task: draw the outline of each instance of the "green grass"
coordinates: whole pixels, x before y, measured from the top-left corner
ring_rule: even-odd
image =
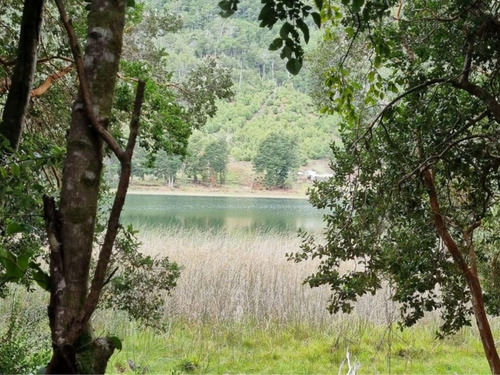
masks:
[[[483,354],[481,345],[473,329],[464,329],[454,336],[443,340],[435,340],[436,325],[428,323],[401,332],[394,326],[390,329],[381,325],[370,323],[346,316],[327,327],[319,327],[301,323],[280,324],[276,322],[270,322],[267,327],[255,322],[201,323],[176,322],[168,325],[165,333],[159,333],[149,329],[142,329],[131,323],[122,320],[113,327],[124,342],[123,350],[113,356],[108,366],[108,372],[133,373],[126,361],[131,360],[138,366],[138,372],[147,367],[147,373],[268,373],[309,374],[338,373],[343,362],[341,373],[347,373],[346,350],[350,352],[352,365],[357,361],[360,365],[360,373],[367,374],[387,373],[398,374],[425,374],[448,373],[467,374],[488,373],[489,369]]]
[[[352,362],[361,364],[359,374],[474,374],[490,372],[475,328],[468,328],[443,340],[436,340],[436,332],[439,322],[434,314],[415,327],[400,332],[395,324],[389,325],[397,314],[396,307],[388,301],[387,291],[361,298],[351,315],[329,315],[325,309],[329,294],[328,288],[310,288],[302,284],[303,279],[317,268],[313,262],[293,263],[286,261],[285,253],[298,248],[300,240],[293,234],[188,231],[181,229],[162,230],[150,228],[141,232],[143,251],[151,255],[167,255],[184,266],[178,285],[165,300],[162,332],[129,321],[124,312],[100,311],[92,321],[98,336],[117,336],[123,341],[123,349],[112,356],[108,368],[108,373],[133,373],[127,361],[131,361],[137,366],[135,373],[162,373],[239,373],[338,374],[348,349]],[[7,300],[0,304],[0,345],[12,315],[23,331],[23,346],[34,352],[37,347],[44,356],[50,348],[50,337],[46,315],[47,293],[38,291],[28,296],[22,287],[15,287],[10,298],[17,298],[17,305]],[[494,337],[500,337],[500,321],[496,318],[493,322]],[[348,366],[345,362],[340,373],[346,374]]]

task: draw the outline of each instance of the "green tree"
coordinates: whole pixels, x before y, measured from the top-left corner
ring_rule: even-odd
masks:
[[[265,172],[264,180],[266,187],[271,188],[275,187],[282,188],[286,187],[286,181],[292,171],[299,166],[299,161],[296,143],[292,138],[282,133],[275,132],[268,135],[260,144],[256,155],[253,160],[253,165],[256,172]]]
[[[193,178],[193,183],[198,183],[207,179],[207,160],[204,156],[204,152],[206,145],[207,140],[203,137],[202,132],[198,131],[193,133],[188,146],[188,155],[186,159],[186,172],[188,176]]]
[[[324,17],[334,24],[326,30],[327,39],[346,47],[342,52],[328,56],[325,89],[328,97],[324,110],[342,115],[342,147],[334,147],[333,179],[318,184],[309,197],[316,207],[331,210],[326,217],[326,244],[317,243],[311,236],[305,235],[302,251],[291,256],[296,262],[311,258],[321,258],[318,271],[306,280],[311,286],[328,285],[333,290],[329,306],[331,311],[351,311],[353,301],[363,294],[376,292],[387,280],[392,286],[392,299],[400,304],[402,322],[411,326],[428,311],[438,310],[442,313],[444,333],[453,332],[470,322],[471,313],[475,317],[483,347],[492,373],[500,373],[500,363],[486,312],[498,313],[498,299],[493,297],[491,278],[498,280],[498,272],[493,265],[498,253],[498,236],[491,236],[491,227],[497,227],[499,166],[498,134],[500,126],[499,80],[500,6],[496,1],[343,1],[341,6],[319,3]],[[358,266],[341,274],[338,268],[353,259]],[[371,54],[357,54],[368,46]]]
[[[217,179],[220,185],[224,184],[227,170],[228,158],[229,151],[227,141],[222,138],[221,139],[215,140],[209,143],[206,147],[204,151],[204,157],[206,160],[209,169],[210,175],[210,183],[213,187]]]
[[[177,173],[181,167],[183,162],[181,156],[177,155],[169,155],[164,151],[157,154],[155,166],[153,169],[154,173],[158,175],[162,175],[166,180],[167,184],[169,188],[174,188],[175,177]]]

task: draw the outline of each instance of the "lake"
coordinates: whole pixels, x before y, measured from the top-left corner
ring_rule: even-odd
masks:
[[[243,197],[184,196],[178,195],[149,195],[131,194],[127,196],[122,218],[122,222],[157,227],[180,227],[190,229],[207,229],[226,230],[235,229],[253,231],[295,231],[301,228],[309,230],[317,230],[322,228],[322,218],[323,212],[312,207],[306,199],[261,198]]]

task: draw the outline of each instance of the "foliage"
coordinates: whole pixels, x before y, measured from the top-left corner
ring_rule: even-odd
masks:
[[[0,190],[0,227],[2,234],[0,245],[0,286],[4,295],[6,282],[24,283],[30,289],[33,280],[46,290],[55,284],[43,270],[48,257],[43,252],[47,247],[46,234],[41,215],[41,195],[55,195],[60,187],[60,175],[65,152],[63,145],[72,102],[76,96],[76,80],[69,80],[64,87],[54,84],[54,79],[61,83],[60,71],[71,71],[72,67],[62,65],[70,62],[68,45],[59,23],[54,17],[50,17],[42,37],[43,52],[35,79],[36,84],[49,82],[45,98],[35,99],[28,115],[26,132],[19,153],[2,152],[0,170],[3,183]],[[111,120],[108,129],[122,148],[127,138],[124,122],[128,122],[133,103],[135,84],[140,78],[148,80],[147,94],[148,100],[145,106],[142,144],[155,152],[162,149],[171,154],[185,154],[191,128],[203,125],[207,117],[215,114],[215,100],[231,95],[228,71],[218,66],[214,59],[208,61],[191,74],[194,81],[198,77],[207,81],[204,91],[188,82],[190,90],[197,90],[204,95],[196,95],[191,91],[171,82],[171,75],[163,68],[166,55],[164,50],[152,48],[142,53],[134,47],[144,48],[144,43],[129,37],[129,49],[121,63],[121,83],[117,88]],[[155,259],[144,257],[135,250],[122,250],[135,244],[131,236],[126,236],[117,246],[115,255],[121,262],[116,274],[108,274],[117,277],[115,285],[122,293],[116,293],[115,307],[127,309],[131,316],[149,322],[158,317],[157,311],[161,306],[158,291],[170,291],[179,275],[178,266],[164,258]],[[11,62],[17,48],[15,38],[20,20],[15,15],[17,8],[5,13],[2,8],[1,16],[0,39],[11,39],[12,51],[0,50],[2,94],[8,89]],[[139,6],[129,10],[127,17],[131,29],[136,29],[136,36],[149,37],[148,42],[155,38],[155,25],[170,23],[169,31],[179,28],[179,18],[147,13]],[[78,35],[86,35],[87,12],[85,7],[70,1],[67,5]],[[94,239],[96,246],[101,245],[104,217],[97,223]],[[145,282],[140,294],[134,294],[130,283]],[[100,170],[98,152],[94,165]],[[79,233],[95,233],[92,227]],[[8,344],[18,345],[10,335]],[[90,183],[84,179],[79,181],[80,186]],[[93,217],[85,222],[93,226]],[[92,245],[86,250],[90,257]],[[94,207],[96,202],[85,202]],[[62,272],[62,267],[51,267]],[[85,295],[86,284],[82,289]],[[64,324],[62,319],[57,324]]]
[[[265,172],[264,182],[267,188],[277,187],[285,188],[287,179],[293,170],[299,166],[299,162],[296,144],[293,139],[282,133],[271,133],[263,140],[259,146],[258,152],[253,160],[253,166],[257,172]]]
[[[49,279],[36,260],[41,253],[45,233],[41,216],[34,214],[36,209],[41,210],[41,193],[53,191],[55,187],[54,183],[57,178],[53,171],[61,165],[62,154],[63,150],[57,147],[49,148],[51,144],[40,137],[27,135],[18,153],[3,154],[0,160],[0,172],[2,183],[0,187],[0,228],[2,235],[0,239],[0,295],[5,295],[8,282],[20,283],[31,289],[31,284],[34,280],[46,290],[49,284]],[[39,152],[44,148],[46,150],[43,154]]]
[[[0,373],[5,374],[19,374],[36,373],[40,368],[44,367],[50,358],[50,352],[48,349],[48,337],[43,337],[40,333],[32,329],[40,324],[37,320],[29,321],[30,317],[22,310],[20,301],[18,296],[14,296],[11,304],[9,317],[5,320],[6,326],[4,327],[5,331],[1,332],[0,341]],[[39,319],[41,317],[34,317]]]
[[[154,168],[155,175],[162,175],[168,179],[175,180],[176,174],[182,166],[183,162],[179,155],[169,155],[165,153],[160,153],[157,157],[156,164],[156,168]]]
[[[305,43],[308,43],[310,36],[309,27],[306,22],[306,18],[310,16],[319,28],[321,24],[321,18],[319,13],[313,11],[313,7],[299,0],[295,1],[271,0],[262,0],[263,5],[258,18],[260,22],[260,27],[266,27],[270,29],[279,21],[283,21],[278,37],[268,46],[271,51],[281,49],[280,57],[288,60],[286,67],[289,72],[295,75],[302,69],[304,51],[301,44],[301,39],[299,31],[302,33]],[[222,9],[221,16],[228,17],[238,10],[238,6],[239,0],[222,0],[218,5]],[[317,0],[316,5],[320,10],[322,7],[322,0]]]
[[[499,44],[498,23],[499,6],[490,1],[480,2],[459,1],[430,2],[416,1],[399,2],[399,8],[390,8],[397,2],[343,1],[344,7],[324,9],[333,26],[325,31],[326,43],[341,41],[345,52],[334,55],[325,50],[322,64],[327,67],[325,88],[328,96],[324,110],[342,115],[342,147],[333,147],[335,176],[328,182],[318,183],[309,196],[315,207],[327,209],[325,243],[304,233],[302,251],[289,256],[292,260],[319,259],[319,269],[305,280],[312,286],[328,285],[333,293],[328,306],[332,312],[352,310],[352,303],[364,294],[377,292],[387,281],[393,288],[392,299],[400,303],[403,325],[414,325],[427,311],[440,310],[443,320],[442,331],[449,334],[470,323],[471,299],[477,307],[482,296],[472,289],[471,274],[484,280],[488,273],[479,274],[477,269],[492,270],[498,239],[480,225],[485,222],[496,228],[495,214],[498,210],[498,127],[499,123],[497,94],[500,88],[498,54],[492,50]],[[490,312],[498,312],[498,298],[484,298]],[[339,272],[339,266],[353,264],[348,272]],[[459,250],[453,253],[453,243]]]
[[[205,148],[207,143],[207,139],[203,137],[201,132],[195,132],[191,138],[188,148],[188,156],[186,159],[186,173],[188,176],[193,178],[193,182],[196,183],[202,181],[206,181],[208,177],[207,160],[204,156]]]
[[[193,182],[210,182],[211,185],[215,185],[217,181],[221,185],[225,183],[225,178],[227,170],[229,150],[227,141],[223,138],[217,138],[213,136],[206,137],[200,132],[196,132],[191,139],[188,149],[188,156],[185,162],[185,171],[188,176],[193,178]]]
[[[110,283],[104,294],[102,301],[102,306],[110,309],[126,311],[131,317],[147,325],[162,328],[161,320],[164,298],[164,292],[168,293],[175,287],[180,274],[180,267],[174,262],[170,262],[168,257],[159,257],[155,258],[145,255],[138,251],[140,244],[136,238],[137,231],[133,230],[132,225],[121,229],[121,235],[117,238],[115,246],[115,255],[110,266]]]
[[[206,123],[208,117],[214,117],[217,110],[216,99],[230,99],[234,94],[231,89],[232,81],[229,74],[229,70],[218,63],[216,59],[209,57],[199,67],[188,74],[184,85],[185,89],[185,94],[183,98],[188,104],[188,117],[192,126],[198,128]]]
[[[227,170],[228,156],[228,145],[225,139],[221,138],[222,139],[214,140],[206,146],[204,154],[204,158],[206,158],[208,167],[210,172],[211,180],[211,184],[213,185],[217,177],[220,185],[224,184]]]
[[[208,56],[217,56],[220,64],[231,69],[235,95],[230,102],[219,103],[218,113],[212,118],[208,118],[207,123],[201,130],[201,134],[192,135],[192,143],[199,137],[206,138],[205,142],[210,142],[210,137],[226,138],[230,147],[230,156],[237,161],[249,161],[253,158],[262,139],[271,132],[284,129],[296,138],[300,151],[300,160],[329,158],[329,145],[336,137],[332,136],[338,124],[338,120],[317,115],[314,107],[315,103],[304,93],[307,89],[308,81],[304,75],[293,76],[287,73],[285,63],[280,60],[279,55],[267,49],[273,40],[273,34],[255,26],[255,20],[261,11],[259,2],[244,1],[238,7],[238,11],[231,18],[221,19],[218,15],[217,2],[202,2],[198,0],[165,2],[152,0],[147,3],[155,4],[160,11],[181,14],[185,27],[175,34],[169,34],[155,40],[156,44],[162,48],[167,48],[171,53],[165,60],[174,81],[183,82],[189,70],[195,68],[199,60]],[[318,31],[311,28],[311,46],[318,38]],[[310,66],[307,58],[303,66]]]

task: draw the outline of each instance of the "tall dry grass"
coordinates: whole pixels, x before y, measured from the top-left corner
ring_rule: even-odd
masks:
[[[225,322],[252,320],[260,324],[299,322],[323,326],[328,325],[342,317],[330,315],[326,308],[330,294],[327,287],[311,288],[303,283],[305,277],[315,272],[316,264],[310,261],[298,263],[287,261],[285,254],[299,250],[300,240],[295,233],[263,232],[249,233],[235,231],[221,232],[196,230],[140,228],[140,238],[143,244],[141,250],[149,255],[166,255],[184,267],[177,286],[170,296],[165,296],[165,318],[181,318],[190,321]],[[374,297],[362,298],[357,304],[355,310],[356,317],[373,321],[387,321],[388,313],[393,314],[393,306],[387,303],[386,295],[382,293]]]

